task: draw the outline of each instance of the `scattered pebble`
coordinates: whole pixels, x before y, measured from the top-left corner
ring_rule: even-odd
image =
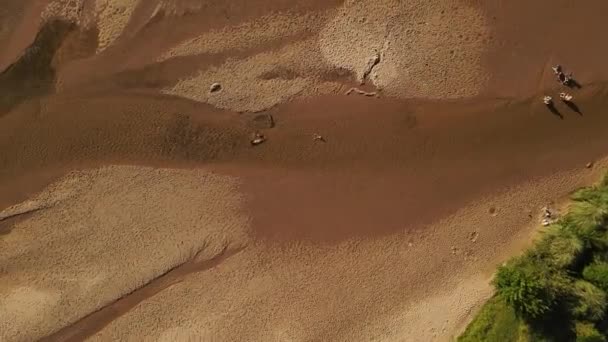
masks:
[[[469,237],[470,241],[474,243],[474,241],[475,243],[477,239],[479,235],[480,234],[476,231],[475,231],[471,232],[471,233]]]
[[[261,144],[266,141],[266,137],[262,134],[257,132],[255,133],[254,133],[252,138],[250,141],[251,145],[254,146]]]
[[[325,138],[322,136],[316,133],[314,134],[313,135],[313,140],[316,141],[326,142]]]
[[[221,90],[222,88],[221,84],[219,83],[213,83],[210,87],[210,92],[213,93]]]
[[[586,164],[586,168],[588,168],[588,169],[593,167],[594,163],[593,165],[593,162],[589,162]]]

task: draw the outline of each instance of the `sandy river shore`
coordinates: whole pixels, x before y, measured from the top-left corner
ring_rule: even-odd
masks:
[[[463,0],[420,1],[238,0],[226,2],[183,0],[10,0],[0,7],[0,254],[0,341],[154,340],[163,341],[450,341],[492,291],[489,281],[495,266],[528,245],[537,230],[540,207],[562,201],[572,190],[595,181],[607,170],[608,47],[602,45],[608,2],[595,0],[576,6],[567,0],[487,2]],[[567,89],[556,82],[550,66],[559,63],[574,74],[581,88]],[[558,102],[554,114],[539,101],[546,93],[556,97],[563,90],[575,95],[575,109]],[[268,140],[259,146],[250,146],[250,135],[259,130]],[[217,81],[220,90],[209,91]]]

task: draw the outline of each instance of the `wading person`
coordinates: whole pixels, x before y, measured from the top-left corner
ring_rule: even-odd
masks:
[[[560,99],[565,102],[571,102],[573,98],[573,96],[567,93],[563,92],[561,93],[560,94]]]

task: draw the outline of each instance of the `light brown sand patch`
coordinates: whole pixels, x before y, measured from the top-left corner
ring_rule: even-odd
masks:
[[[195,275],[138,306],[94,336],[93,340],[115,340],[171,338],[238,340],[246,336],[251,340],[269,341],[302,340],[349,341],[449,341],[468,318],[493,292],[488,280],[494,267],[512,253],[513,248],[529,243],[529,238],[538,226],[528,218],[527,210],[536,210],[556,196],[560,197],[575,189],[596,179],[600,168],[590,171],[585,169],[560,173],[547,178],[536,180],[474,202],[449,217],[420,231],[405,232],[384,237],[345,241],[336,245],[321,246],[302,242],[279,246],[260,243],[253,245],[216,268]],[[495,217],[487,213],[490,204],[500,209]],[[471,232],[478,232],[478,239],[471,240]],[[296,210],[292,219],[299,217]]]
[[[129,22],[130,18],[139,2],[139,0],[97,0],[93,1],[77,0],[54,0],[47,5],[42,14],[43,21],[47,21],[51,19],[56,18],[75,23],[85,28],[95,25],[99,30],[97,53],[103,51],[119,37]]]
[[[373,84],[384,89],[387,94],[404,98],[417,97],[436,99],[466,97],[476,95],[483,89],[488,77],[480,65],[484,49],[483,40],[489,33],[483,16],[480,11],[459,1],[441,1],[431,3],[427,1],[407,1],[383,0],[381,1],[347,1],[333,20],[329,22],[321,33],[320,42],[324,57],[335,66],[349,69],[357,74],[358,78],[362,81],[370,57],[380,54],[380,62],[372,71],[370,77]]]
[[[29,330],[32,326],[37,326],[43,324],[46,317],[50,314],[49,308],[55,305],[59,302],[60,298],[59,292],[55,291],[49,291],[27,286],[15,287],[10,292],[5,292],[0,300],[0,317],[7,319],[10,317],[16,317],[21,318],[12,321],[10,325],[4,325],[2,334],[6,341],[12,340],[5,337],[16,337],[22,332]]]
[[[330,11],[322,13],[309,13],[298,15],[287,13],[280,13],[264,16],[255,20],[232,27],[226,27],[220,30],[213,30],[202,35],[181,43],[160,57],[158,61],[163,61],[173,57],[194,55],[205,53],[219,53],[228,50],[243,50],[248,49],[280,39],[299,34],[303,32],[315,32],[329,16]]]
[[[156,4],[150,18],[151,19],[162,13],[163,16],[170,16],[177,17],[185,15],[189,13],[194,13],[200,11],[205,5],[204,3],[199,1],[179,0],[156,0]]]
[[[56,18],[79,24],[83,23],[83,14],[85,7],[85,0],[52,0],[44,9],[41,15],[43,21],[47,21]]]
[[[49,208],[35,213],[29,218],[16,224],[10,233],[0,238],[0,263],[5,281],[0,288],[0,300],[8,314],[0,315],[0,339],[14,341],[35,340],[71,323],[144,284],[203,250],[202,257],[212,256],[229,244],[244,244],[247,219],[239,212],[241,197],[236,191],[235,179],[199,171],[176,170],[130,167],[108,167],[103,169],[73,173],[40,195],[37,201],[53,204]],[[30,320],[35,313],[37,320]],[[32,297],[29,293],[40,294]],[[71,195],[67,198],[64,191]]]
[[[120,36],[127,25],[139,1],[140,0],[97,0],[95,3],[95,11],[98,17],[97,22],[99,33],[99,43],[97,49],[98,53],[104,50],[116,40]]]
[[[210,104],[220,108],[238,111],[261,111],[288,100],[297,95],[306,95],[318,93],[328,93],[337,91],[340,87],[338,83],[320,81],[321,74],[332,69],[314,52],[319,50],[315,38],[302,41],[292,44],[278,50],[261,53],[245,59],[230,59],[220,66],[210,68],[189,79],[182,80],[172,87],[162,90],[167,94],[175,95]],[[217,82],[223,87],[220,92],[210,92],[210,85]],[[278,70],[275,77],[266,77]],[[288,74],[284,78],[281,73]]]
[[[39,194],[34,198],[12,206],[0,211],[0,221],[16,216],[44,209],[47,209],[57,205],[64,201],[72,198],[78,194],[83,192],[90,184],[86,179],[70,178],[65,178],[62,183],[49,186],[46,191]]]

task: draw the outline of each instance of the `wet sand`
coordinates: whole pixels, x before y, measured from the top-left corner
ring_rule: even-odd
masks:
[[[519,1],[482,4],[472,1],[442,1],[409,13],[407,4],[387,0],[359,5],[320,1],[291,2],[276,1],[202,5],[194,1],[82,2],[65,13],[62,0],[49,9],[43,2],[14,3],[23,20],[49,14],[75,24],[45,24],[49,33],[65,26],[64,33],[36,40],[37,25],[3,19],[0,42],[8,47],[0,56],[0,66],[15,63],[0,76],[0,88],[9,93],[0,116],[0,209],[13,214],[9,206],[26,201],[73,170],[81,170],[95,187],[66,185],[80,200],[65,199],[0,221],[0,272],[7,285],[0,289],[0,302],[17,329],[3,329],[3,339],[106,340],[142,338],[161,340],[209,339],[214,340],[448,340],[492,291],[487,282],[494,266],[529,242],[540,207],[597,178],[605,168],[608,92],[607,48],[596,43],[608,27],[601,16],[607,4],[596,0],[574,9],[567,1],[530,3]],[[558,102],[556,115],[539,102],[543,94],[560,90],[549,67],[557,62],[574,71],[583,88],[573,91],[580,114]],[[168,239],[158,239],[164,234],[193,237],[191,249],[228,245],[240,248],[238,253],[217,261],[214,252],[191,261]],[[71,273],[86,265],[95,281],[121,285],[99,292],[58,290]],[[374,48],[383,49],[382,59],[361,88],[380,92],[378,98],[344,93],[354,85]],[[253,148],[249,143],[258,109],[274,116],[275,127],[262,129],[269,141]],[[66,225],[66,213],[79,213],[96,198],[101,212]],[[470,51],[460,55],[441,34],[446,24]],[[352,40],[341,40],[338,13],[358,31]],[[100,247],[127,264],[116,269],[108,255],[94,262]],[[112,239],[91,239],[100,230],[134,244],[114,243]],[[467,72],[460,85],[441,81],[458,77],[448,65]],[[209,94],[211,79],[224,85],[219,94]],[[393,13],[388,26],[377,26],[386,11]],[[209,172],[219,177],[202,186],[199,179]],[[9,254],[37,242],[46,248],[29,248],[27,253]],[[231,230],[222,231],[236,216],[243,220]],[[540,11],[561,20],[536,20]],[[19,67],[34,61],[39,74]],[[239,32],[251,32],[251,39],[244,43]],[[117,189],[115,204],[106,188]],[[43,270],[38,268],[36,260],[48,260]],[[321,134],[326,141],[313,141],[313,134]],[[58,50],[48,56],[49,44]],[[403,58],[402,49],[414,55]]]

